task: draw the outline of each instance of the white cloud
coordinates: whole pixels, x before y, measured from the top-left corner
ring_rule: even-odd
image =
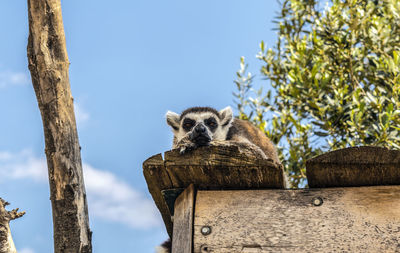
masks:
[[[25,248],[17,250],[18,253],[35,253],[35,251],[33,249],[29,248]]]
[[[4,71],[0,71],[0,88],[3,88],[7,86],[16,85],[25,85],[29,83],[30,81],[29,76],[24,72],[17,72],[6,70],[2,70]]]
[[[10,159],[12,156],[12,154],[8,152],[0,152],[0,161]]]
[[[44,158],[39,158],[35,157],[31,150],[24,150],[18,153],[2,152],[0,150],[0,181],[7,178],[16,179],[29,178],[35,181],[40,181],[44,182],[48,179],[47,172],[47,167],[46,162]]]
[[[88,201],[89,211],[91,217],[95,217],[103,220],[120,223],[129,226],[133,228],[144,229],[160,226],[161,222],[160,216],[155,206],[151,200],[144,197],[142,193],[132,188],[132,187],[109,171],[104,171],[93,168],[91,165],[84,163],[83,166],[85,183]],[[26,178],[41,182],[47,182],[47,167],[45,158],[38,158],[29,150],[24,150],[18,153],[4,152],[0,152],[0,181],[10,179],[19,179]]]
[[[84,170],[85,183],[87,191],[89,210],[90,213],[96,216],[106,220],[122,223],[134,228],[149,228],[161,225],[161,221],[157,211],[152,201],[146,198],[139,192],[133,189],[126,183],[119,179],[113,174],[107,171],[102,171],[95,169],[87,164],[83,164]]]
[[[78,103],[74,103],[74,108],[77,124],[77,125],[81,125],[88,121],[90,117],[89,113],[83,109],[81,105]]]

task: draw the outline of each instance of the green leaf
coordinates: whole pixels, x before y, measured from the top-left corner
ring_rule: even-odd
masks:
[[[316,131],[313,133],[318,136],[325,137],[329,135],[329,133]]]
[[[398,4],[395,0],[384,1],[368,0],[364,1],[354,0],[349,1],[329,0],[325,7],[316,1],[282,0],[281,11],[275,20],[277,27],[276,45],[268,49],[264,41],[260,41],[260,51],[256,56],[260,60],[260,82],[253,85],[253,76],[247,74],[247,65],[242,57],[234,86],[238,89],[235,93],[238,111],[254,122],[276,142],[279,149],[279,156],[291,177],[291,183],[296,187],[303,181],[306,159],[326,151],[357,145],[378,145],[396,149],[400,149],[400,37],[400,20]]]
[[[392,114],[393,110],[393,105],[394,104],[390,103],[387,108],[387,112],[388,114]]]
[[[265,48],[264,41],[261,41],[260,46],[261,52],[264,52],[265,50]]]

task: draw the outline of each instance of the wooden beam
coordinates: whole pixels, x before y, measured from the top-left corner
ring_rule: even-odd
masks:
[[[400,186],[375,186],[369,187],[313,189],[293,190],[252,190],[230,191],[198,191],[196,195],[194,226],[194,253],[212,252],[217,253],[246,252],[400,252]],[[201,231],[205,226],[211,228],[211,233],[204,235]]]
[[[192,253],[193,231],[193,215],[194,209],[195,189],[193,184],[192,184],[182,192],[176,200],[175,205],[174,219],[173,228],[172,249],[172,253]]]
[[[193,182],[199,189],[232,189],[265,188],[275,188],[280,189],[285,188],[285,178],[282,166],[274,163],[268,160],[263,160],[255,158],[240,150],[235,146],[222,146],[202,147],[186,154],[182,155],[176,150],[165,153],[165,166],[174,187],[179,188],[186,187]]]
[[[387,185],[400,185],[400,150],[390,150],[380,147],[365,146],[363,147],[355,147],[342,149],[326,153],[311,159],[306,162],[308,185],[313,188],[326,187],[358,186]]]
[[[161,191],[167,189],[173,188],[171,181],[164,166],[164,162],[162,158],[161,153],[153,156],[146,160],[143,164],[143,170],[144,176],[146,180],[148,188],[156,205],[160,212],[166,227],[166,229],[170,237],[172,237],[173,225],[172,227],[171,213],[166,202],[163,197]]]
[[[172,236],[172,226],[171,213],[161,192],[165,190],[181,188],[186,188],[192,183],[199,189],[255,189],[276,188],[280,189],[285,188],[285,177],[282,165],[274,163],[268,160],[260,160],[250,155],[244,150],[240,150],[235,146],[227,146],[221,145],[219,146],[202,147],[182,155],[176,150],[166,152],[163,160],[161,154],[153,156],[146,160],[143,164],[143,172],[150,192],[162,216],[169,235]]]

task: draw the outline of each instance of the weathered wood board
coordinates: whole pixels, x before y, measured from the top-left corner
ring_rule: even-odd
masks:
[[[372,187],[363,187],[290,190],[252,190],[230,191],[198,191],[195,204],[194,233],[194,252],[232,253],[239,252],[400,252],[400,186],[374,186]],[[202,226],[211,226],[211,233],[207,235],[202,235],[201,230]]]
[[[281,164],[276,164],[268,160],[261,160],[251,156],[246,153],[241,151],[235,146],[222,146],[202,147],[182,155],[176,150],[166,152],[163,160],[161,154],[156,155],[150,158],[143,163],[143,172],[150,192],[157,206],[161,213],[169,235],[172,236],[172,228],[171,213],[162,195],[161,191],[168,189],[185,188],[193,183],[197,189],[257,189],[274,188],[281,189],[285,188],[285,178],[283,168]]]
[[[172,253],[192,253],[193,231],[193,221],[194,209],[195,189],[193,184],[192,184],[182,192],[176,200],[175,205],[175,210],[173,228],[174,234],[172,240]]]
[[[165,161],[165,167],[172,182],[174,188],[179,188],[186,187],[192,183],[195,183],[196,187],[203,189],[231,189],[266,188],[284,188],[284,175],[282,166],[279,166],[268,160],[259,160],[240,152],[236,146],[212,146],[210,147],[202,147],[183,155],[179,154],[176,150],[165,153],[164,159]]]
[[[143,165],[143,172],[146,179],[147,185],[149,190],[156,205],[160,212],[166,227],[166,230],[171,238],[173,229],[171,218],[171,214],[167,205],[162,196],[161,190],[173,188],[172,183],[166,171],[164,166],[164,162],[161,153],[157,155],[153,156],[146,160]]]
[[[389,150],[385,148],[368,146],[362,147],[353,147],[329,152],[311,159],[306,162],[306,168],[308,183],[309,187],[313,188],[330,187],[355,186],[382,185],[400,185],[400,150]]]

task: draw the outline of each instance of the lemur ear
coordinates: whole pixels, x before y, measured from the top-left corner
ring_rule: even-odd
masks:
[[[166,116],[166,118],[167,124],[173,128],[173,130],[177,131],[179,130],[180,120],[180,116],[176,113],[171,111],[167,111]]]
[[[221,119],[221,125],[224,126],[228,125],[229,124],[233,121],[233,114],[232,110],[230,106],[229,106],[225,108],[219,111],[219,112]]]

